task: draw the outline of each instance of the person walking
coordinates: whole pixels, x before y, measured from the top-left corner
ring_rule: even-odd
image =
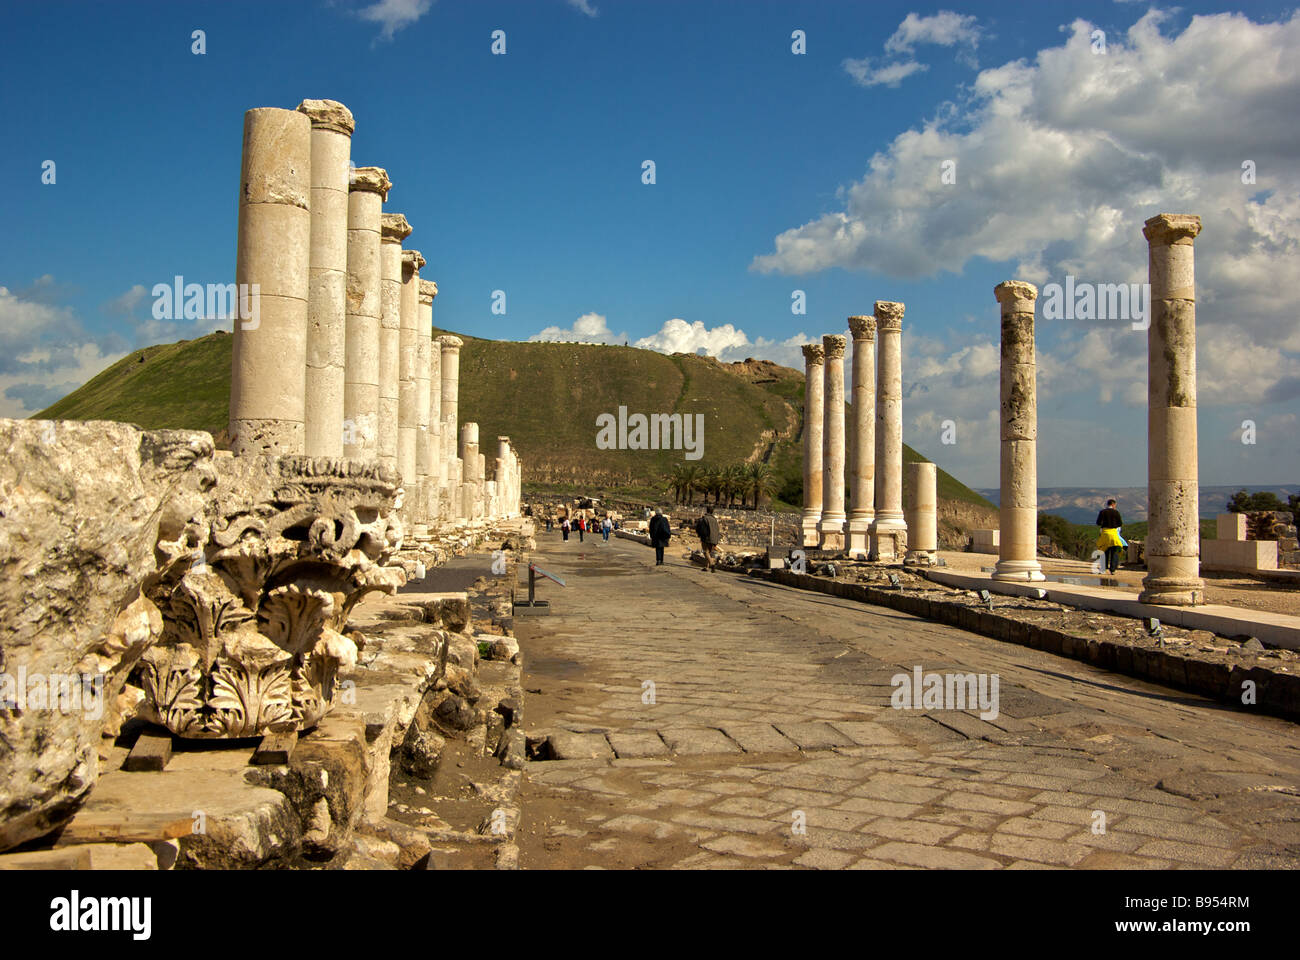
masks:
[[[1119,532],[1123,521],[1120,513],[1116,508],[1118,502],[1114,499],[1108,499],[1104,509],[1099,512],[1096,522],[1100,530],[1096,548],[1104,551],[1104,568],[1113,575],[1118,569],[1122,550],[1128,545]]]
[[[714,568],[714,552],[720,540],[720,527],[717,519],[714,515],[713,505],[706,506],[706,512],[696,521],[695,530],[701,541],[701,548],[704,558],[706,571],[713,572]]]
[[[577,526],[580,542],[585,542],[586,518],[580,515],[577,521]]]
[[[664,565],[664,552],[671,537],[671,527],[668,520],[657,508],[650,522],[648,531],[652,545],[655,549],[656,555],[656,566]]]
[[[560,525],[563,541],[568,542],[571,526],[569,518],[566,516],[561,519]]]
[[[609,540],[612,524],[607,514],[601,524],[601,531],[603,538],[603,540],[607,542]]]

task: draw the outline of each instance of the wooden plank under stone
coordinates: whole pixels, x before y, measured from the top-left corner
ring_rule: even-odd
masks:
[[[139,736],[123,764],[122,770],[134,772],[158,772],[164,770],[172,755],[172,738],[170,734],[164,735],[145,732]]]
[[[270,732],[264,735],[252,758],[251,763],[255,765],[287,764],[297,744],[298,736],[297,730],[290,732]]]

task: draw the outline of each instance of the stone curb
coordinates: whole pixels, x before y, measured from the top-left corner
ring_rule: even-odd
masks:
[[[858,584],[778,570],[749,570],[749,576],[793,587],[889,608],[996,639],[1083,661],[1105,669],[1209,697],[1239,707],[1243,682],[1255,682],[1257,711],[1300,721],[1300,676],[1256,666],[1221,663],[1188,653],[1142,647],[1111,639],[1100,639],[1037,626],[967,605]]]

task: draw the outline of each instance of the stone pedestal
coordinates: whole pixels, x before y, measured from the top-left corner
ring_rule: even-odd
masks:
[[[874,518],[875,410],[875,318],[871,316],[855,316],[847,318],[853,341],[852,383],[853,437],[849,475],[851,502],[847,528],[847,550],[850,558],[867,559],[870,555],[870,527]]]
[[[301,112],[274,108],[259,108],[246,111],[243,136],[236,266],[237,299],[248,303],[250,318],[235,317],[229,419],[230,446],[236,454],[294,455],[303,451],[306,350],[311,232],[310,195],[311,121]]]
[[[905,308],[903,303],[877,301],[874,308],[877,330],[878,349],[875,454],[876,487],[875,496],[875,516],[871,525],[871,552],[880,561],[894,561],[903,558],[907,540],[907,527],[902,508],[902,427],[901,328]]]
[[[343,427],[343,457],[372,462],[378,458],[379,397],[380,265],[382,203],[392,185],[385,171],[376,167],[363,167],[352,170],[348,203],[346,321]]]
[[[817,546],[819,541],[818,526],[821,519],[823,500],[823,476],[824,350],[822,344],[804,344],[802,348],[805,360],[805,390],[803,436],[803,489],[802,546]]]
[[[1036,368],[1034,334],[1034,313],[1037,288],[1029,283],[1010,281],[999,284],[994,291],[1001,308],[1001,414],[1000,536],[999,557],[992,579],[1010,581],[1039,581],[1045,579],[1037,560],[1036,397]]]
[[[402,242],[413,230],[403,215],[385,213],[381,219],[381,301],[379,355],[379,421],[378,440],[379,460],[394,471],[398,472],[398,434],[402,281]]]
[[[818,527],[820,549],[830,551],[844,550],[845,502],[845,432],[844,357],[846,338],[841,335],[827,335],[823,337],[824,365],[823,489],[823,511]]]
[[[419,350],[417,330],[419,325],[419,271],[426,262],[418,250],[402,250],[402,283],[400,305],[399,350],[398,468],[409,495],[406,505],[408,512],[413,511],[418,500],[417,447],[419,404],[417,375]]]
[[[1200,576],[1194,255],[1193,243],[1202,228],[1199,216],[1161,214],[1146,221],[1144,233],[1149,245],[1149,280],[1151,287],[1151,322],[1148,331],[1148,532],[1145,549],[1148,571],[1139,600],[1152,604],[1191,605],[1205,602],[1204,583]]]
[[[905,464],[905,474],[911,507],[905,514],[908,534],[908,548],[904,562],[909,564],[932,565],[937,558],[937,468],[935,463],[918,461]]]
[[[340,103],[330,100],[305,100],[296,108],[311,121],[311,209],[309,286],[305,382],[305,455],[341,458],[344,447],[344,396],[346,335],[350,148],[354,124],[352,114]]]

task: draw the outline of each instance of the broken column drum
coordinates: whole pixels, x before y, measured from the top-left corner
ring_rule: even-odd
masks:
[[[915,461],[905,464],[905,474],[911,506],[905,513],[908,531],[908,548],[904,563],[926,565],[933,564],[937,558],[937,466],[933,462]]]

